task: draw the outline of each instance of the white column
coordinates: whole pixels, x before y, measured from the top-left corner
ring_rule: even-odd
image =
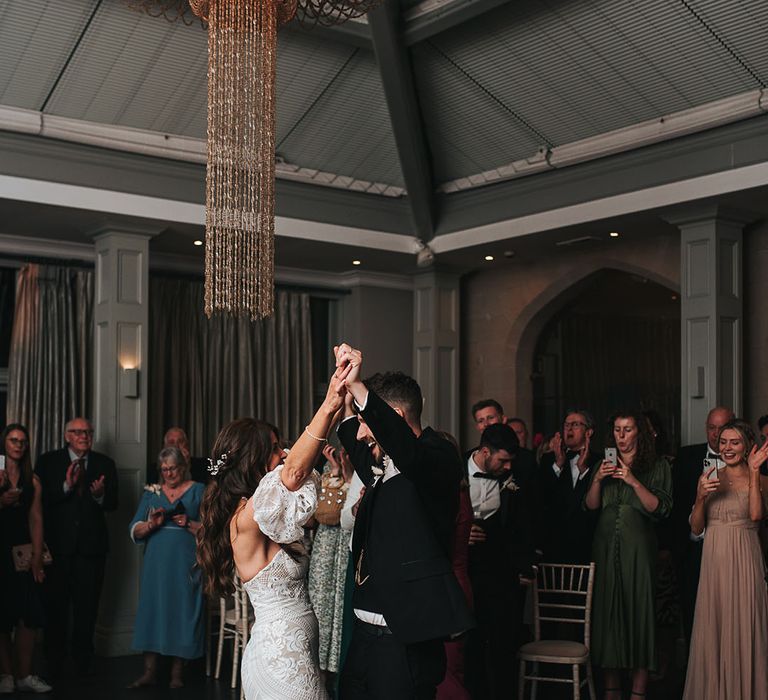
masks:
[[[714,206],[695,209],[666,218],[681,230],[681,442],[687,444],[704,441],[706,416],[711,407],[720,405],[731,407],[739,416],[742,409],[742,360],[743,302],[742,229],[749,218]]]
[[[96,637],[97,652],[104,656],[129,654],[138,598],[141,557],[140,548],[132,543],[128,534],[128,525],[133,516],[143,489],[147,452],[147,396],[148,266],[149,240],[155,232],[110,228],[95,235],[96,258],[95,283],[94,422],[96,434],[96,449],[111,456],[116,462],[119,486],[119,509],[109,515],[110,545]]]
[[[449,432],[459,440],[459,279],[458,275],[435,271],[416,275],[414,289],[414,375],[421,387],[425,401],[422,423]]]

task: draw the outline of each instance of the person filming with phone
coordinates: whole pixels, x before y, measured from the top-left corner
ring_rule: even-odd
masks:
[[[594,663],[604,669],[605,700],[619,700],[622,696],[622,671],[631,672],[632,700],[644,699],[649,671],[655,669],[655,612],[657,544],[654,523],[668,516],[672,505],[670,464],[655,455],[654,441],[647,422],[639,411],[618,412],[611,420],[606,457],[593,474],[585,499],[585,506],[591,510],[600,510],[593,543],[593,557],[596,566],[591,657]]]

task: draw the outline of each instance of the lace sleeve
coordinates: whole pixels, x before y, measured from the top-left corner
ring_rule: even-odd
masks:
[[[282,482],[280,475],[284,465],[280,465],[262,478],[253,496],[254,519],[263,533],[270,539],[278,543],[287,544],[300,540],[303,535],[302,527],[311,517],[316,510],[319,476],[313,471],[302,486],[296,491],[289,491]]]

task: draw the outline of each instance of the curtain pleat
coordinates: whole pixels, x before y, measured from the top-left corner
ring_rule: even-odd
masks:
[[[309,295],[281,290],[277,290],[275,315],[270,319],[259,322],[219,315],[207,320],[203,313],[203,287],[201,282],[152,276],[150,280],[149,395],[149,456],[151,460],[160,449],[165,430],[174,424],[183,427],[189,434],[192,452],[197,455],[208,455],[219,428],[234,418],[253,416],[272,422],[289,438],[297,437],[311,416],[313,391],[310,308]]]
[[[10,352],[7,421],[25,424],[30,432],[32,454],[37,455],[62,445],[64,423],[74,417],[90,415],[91,405],[91,379],[93,332],[93,274],[91,270],[44,265],[27,264],[17,273],[15,310]]]

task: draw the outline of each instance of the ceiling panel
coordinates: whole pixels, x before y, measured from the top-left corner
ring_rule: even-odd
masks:
[[[403,179],[377,65],[371,53],[358,49],[350,53],[346,65],[317,97],[304,119],[278,141],[277,150],[288,162],[360,179],[403,186]]]
[[[0,4],[0,104],[35,110],[41,108],[62,67],[96,4],[96,0],[35,0],[3,0]]]
[[[47,110],[55,115],[195,137],[205,137],[207,48],[205,31],[196,23],[189,27],[180,22],[172,23],[131,10],[123,2],[109,1],[100,6],[89,29],[62,77]]]
[[[730,9],[728,0],[699,1],[711,14],[711,27],[683,3],[664,0],[594,0],[588,1],[542,0],[536,3],[511,3],[430,40],[414,50],[422,103],[438,168],[438,179],[446,180],[490,169],[534,154],[538,143],[560,145],[754,89],[760,85],[734,54],[742,48],[760,68],[768,62],[765,51],[759,51],[759,35],[752,24],[765,25],[766,8],[756,0],[740,0],[742,13]],[[518,122],[502,119],[499,102],[520,118]],[[731,34],[728,47],[718,38],[718,24],[724,34]],[[439,66],[433,54],[448,57]],[[453,154],[472,154],[462,162]]]

